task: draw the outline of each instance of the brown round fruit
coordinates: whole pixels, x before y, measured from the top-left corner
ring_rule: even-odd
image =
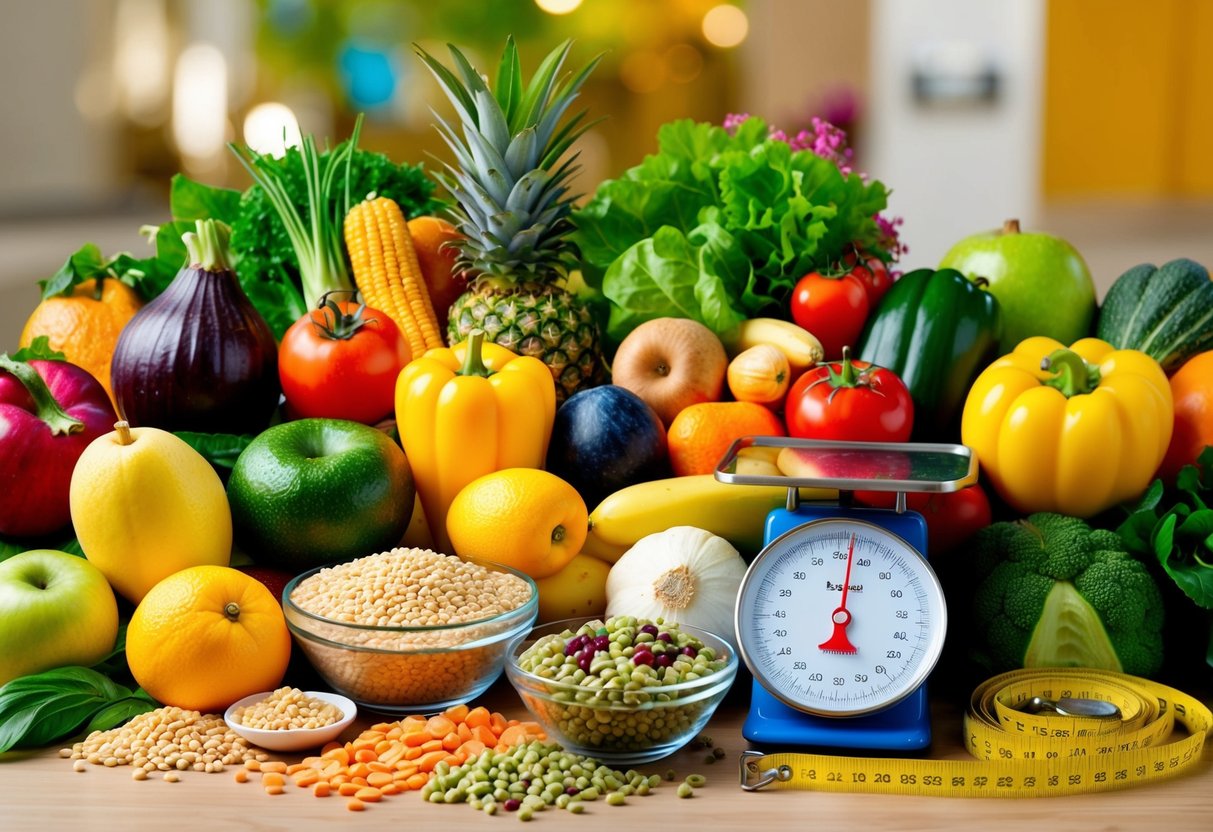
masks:
[[[647,321],[636,328],[624,338],[616,353],[612,368],[612,382],[633,392],[653,408],[668,427],[681,410],[694,404],[720,400],[728,362],[723,345],[715,333],[701,323],[689,319],[666,317]]]

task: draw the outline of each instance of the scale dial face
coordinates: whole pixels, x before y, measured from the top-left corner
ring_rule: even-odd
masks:
[[[814,521],[789,531],[772,541],[754,560],[742,581],[735,612],[741,657],[763,687],[787,706],[818,716],[848,717],[870,713],[900,702],[924,682],[941,654],[946,626],[946,606],[939,580],[925,559],[901,537],[877,525],[848,517]]]

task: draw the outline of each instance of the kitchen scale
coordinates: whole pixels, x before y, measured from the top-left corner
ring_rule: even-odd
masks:
[[[942,651],[946,627],[946,604],[940,583],[927,561],[926,522],[920,514],[906,509],[906,492],[953,492],[977,481],[977,462],[967,446],[950,444],[845,442],[769,437],[745,437],[735,442],[716,468],[715,477],[725,483],[788,486],[787,506],[770,512],[765,521],[764,547],[750,564],[740,586],[735,615],[739,652],[754,678],[750,710],[742,734],[755,743],[906,752],[925,748],[932,742],[926,682]],[[737,474],[739,456],[748,448],[763,448],[756,454],[777,455],[780,474]],[[896,492],[895,509],[852,507],[849,493],[857,490]],[[840,491],[840,502],[800,503],[799,487],[832,488]]]

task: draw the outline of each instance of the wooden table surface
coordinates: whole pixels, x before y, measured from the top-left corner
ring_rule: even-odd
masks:
[[[704,732],[729,754],[714,766],[703,763],[704,751],[683,750],[671,758],[635,768],[655,774],[673,768],[682,776],[695,771],[707,776],[708,784],[687,801],[676,797],[672,784],[664,783],[650,797],[631,797],[624,807],[611,807],[601,800],[587,804],[585,813],[577,817],[554,809],[536,814],[532,822],[563,829],[606,830],[671,828],[697,830],[770,828],[920,830],[1133,830],[1156,829],[1171,832],[1213,829],[1213,752],[1207,746],[1204,761],[1188,776],[1121,792],[1026,800],[970,799],[819,793],[796,791],[745,793],[738,786],[737,754],[749,746],[740,734],[747,694],[735,688]],[[399,830],[420,827],[453,832],[499,828],[517,819],[503,814],[491,818],[465,805],[430,805],[413,793],[391,796],[360,814],[348,812],[343,798],[316,799],[306,790],[288,787],[285,795],[269,797],[257,783],[236,784],[231,770],[217,775],[186,771],[177,784],[154,778],[141,782],[132,781],[129,767],[90,766],[80,774],[53,749],[0,755],[0,830],[163,830],[195,829],[256,831],[330,829]],[[932,758],[969,759],[960,743],[960,710],[955,703],[934,702]],[[526,718],[525,710],[503,678],[478,702],[513,717]],[[361,718],[343,738],[352,738],[369,721]]]

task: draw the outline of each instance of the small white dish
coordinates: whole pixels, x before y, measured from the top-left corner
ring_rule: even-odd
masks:
[[[291,752],[317,748],[337,738],[345,728],[349,726],[357,715],[357,708],[354,702],[345,696],[329,692],[305,691],[306,695],[336,706],[342,712],[342,718],[337,722],[321,728],[305,729],[266,730],[247,727],[235,721],[234,716],[236,710],[265,699],[271,695],[272,690],[247,696],[232,704],[224,713],[224,721],[237,734],[249,742],[267,750]]]

